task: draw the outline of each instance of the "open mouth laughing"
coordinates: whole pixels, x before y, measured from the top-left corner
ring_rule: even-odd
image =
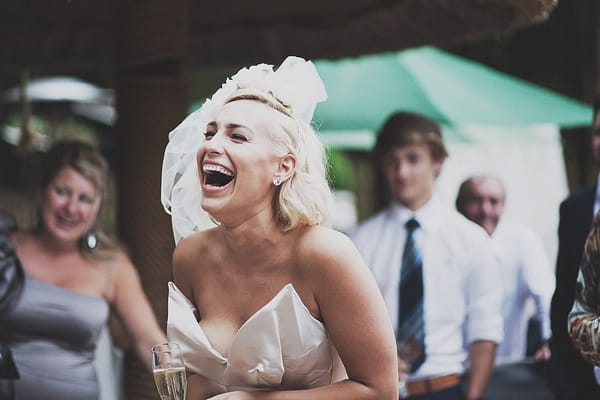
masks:
[[[204,185],[207,187],[216,189],[221,188],[225,186],[231,182],[234,178],[234,174],[228,169],[220,165],[209,163],[204,163],[202,168],[204,175]]]
[[[71,228],[77,225],[78,223],[78,221],[59,215],[58,216],[57,214],[56,219],[59,225]]]

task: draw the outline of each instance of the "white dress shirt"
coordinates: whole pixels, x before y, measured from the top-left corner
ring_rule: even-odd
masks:
[[[503,332],[501,310],[502,294],[498,266],[494,258],[490,238],[483,229],[434,198],[415,212],[396,204],[387,208],[358,226],[350,235],[372,271],[383,295],[393,324],[397,326],[398,314],[398,294],[401,260],[406,233],[404,225],[413,215],[422,227],[415,231],[415,239],[421,251],[423,262],[426,362],[407,379],[413,380],[453,373],[463,373],[468,356],[468,345],[477,340],[501,341]]]
[[[525,226],[513,222],[501,220],[491,237],[496,257],[500,266],[501,280],[504,285],[504,300],[503,305],[504,327],[504,338],[497,350],[496,364],[523,360],[526,355],[527,324],[530,316],[526,304],[529,299],[533,299],[535,304],[535,317],[541,324],[542,340],[548,340],[551,335],[550,321],[549,317],[551,300],[555,286],[555,278],[546,255],[542,241],[534,232]]]

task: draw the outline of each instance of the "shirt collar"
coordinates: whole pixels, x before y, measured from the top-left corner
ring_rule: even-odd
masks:
[[[431,230],[435,230],[439,225],[441,221],[441,211],[443,206],[440,200],[434,195],[430,200],[417,210],[413,211],[396,202],[392,203],[391,210],[392,215],[397,221],[403,225],[411,218],[414,217],[419,223],[421,228],[426,231]]]

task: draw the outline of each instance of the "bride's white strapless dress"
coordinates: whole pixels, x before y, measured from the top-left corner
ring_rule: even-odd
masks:
[[[278,294],[254,314],[240,327],[233,340],[227,358],[212,347],[196,318],[194,306],[181,292],[173,282],[169,282],[167,334],[170,341],[180,344],[187,370],[202,375],[212,381],[222,392],[264,390],[285,390],[313,388],[346,379],[346,372],[338,354],[330,340],[325,326],[311,315],[291,283],[284,286]]]

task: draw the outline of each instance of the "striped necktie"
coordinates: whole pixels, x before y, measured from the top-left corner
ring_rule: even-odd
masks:
[[[410,364],[410,373],[416,372],[425,360],[425,348],[423,294],[423,286],[422,263],[421,255],[414,239],[414,231],[421,225],[412,217],[406,224],[407,233],[401,265],[401,274],[399,288],[399,308],[397,338],[398,342],[399,357]]]

